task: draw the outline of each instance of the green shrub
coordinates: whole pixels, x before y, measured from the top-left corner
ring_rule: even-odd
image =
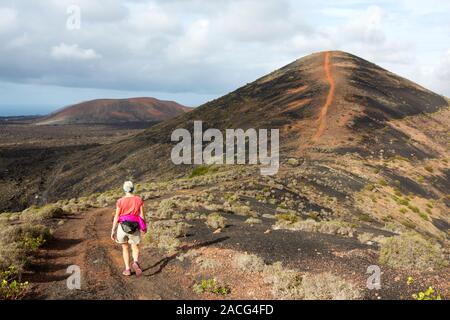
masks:
[[[189,178],[193,178],[198,176],[202,176],[208,174],[213,173],[218,171],[218,167],[217,167],[210,165],[202,165],[195,167],[191,172],[191,173],[189,176]]]
[[[253,254],[249,254],[245,253],[244,254],[240,254],[236,255],[234,260],[239,269],[243,270],[243,271],[251,273],[260,272],[264,270],[265,264],[262,258],[259,257]]]
[[[298,166],[300,163],[301,162],[297,159],[293,158],[289,158],[287,161],[287,163],[291,166]]]
[[[0,271],[0,300],[16,300],[21,298],[24,296],[28,286],[28,282],[20,282],[18,279],[18,270],[13,266],[11,266],[4,271]]]
[[[311,300],[352,300],[359,299],[361,296],[358,289],[351,283],[342,278],[329,273],[322,273],[317,275],[311,274],[305,275],[302,280],[302,284],[304,299]]]
[[[409,159],[405,157],[399,155],[395,155],[394,159],[395,158],[397,160],[399,160],[409,162]]]
[[[50,230],[46,227],[38,224],[33,224],[25,223],[23,224],[6,226],[0,230],[0,270],[12,265],[19,268],[19,269],[26,265],[29,260],[37,249],[52,237]]]
[[[412,222],[408,220],[405,220],[401,221],[401,224],[407,228],[410,229],[415,229],[416,227],[416,225]]]
[[[31,222],[44,220],[49,219],[59,218],[63,216],[65,212],[64,211],[61,207],[53,204],[49,204],[42,207],[36,207],[34,206],[27,209],[22,212],[21,217],[24,221],[29,221]]]
[[[442,300],[441,296],[433,287],[429,287],[425,292],[419,292],[418,294],[414,294],[412,295],[413,299],[418,300]]]
[[[264,273],[265,277],[264,280],[273,286],[273,294],[277,299],[324,300],[352,300],[361,298],[360,291],[352,283],[330,273],[311,274],[301,275],[298,271],[283,268],[281,262],[265,267]]]
[[[429,221],[429,218],[427,214],[420,212],[419,215],[423,220],[428,221]]]
[[[206,225],[214,229],[224,228],[226,225],[226,218],[225,218],[218,213],[213,213],[209,215],[208,216],[205,223],[206,223]]]
[[[393,196],[393,198],[396,202],[398,205],[407,206],[409,205],[409,199],[406,197],[401,197]]]
[[[216,267],[220,264],[216,259],[208,258],[204,259],[202,259],[198,260],[200,267],[200,269],[204,270],[211,269],[215,268]]]
[[[431,173],[435,172],[434,171],[433,167],[432,167],[428,165],[424,167],[426,171],[427,171]]]
[[[185,217],[188,220],[195,220],[204,218],[204,215],[200,214],[202,213],[196,212],[190,212],[186,214]]]
[[[279,213],[281,214],[276,214],[275,216],[277,220],[277,222],[286,222],[291,224],[296,223],[299,219],[298,215],[297,215],[294,213]]]
[[[164,199],[160,201],[158,208],[154,214],[155,217],[162,219],[171,219],[173,214],[176,213],[174,209],[178,206],[176,204],[176,200],[172,198],[167,198],[169,199]]]
[[[34,237],[27,236],[23,239],[24,245],[26,250],[31,251],[35,251],[45,244],[47,240],[45,239],[43,235],[38,235],[40,236]]]
[[[203,280],[199,283],[194,285],[193,287],[193,291],[197,294],[201,294],[207,292],[213,293],[219,295],[225,295],[229,294],[230,290],[226,285],[219,283],[216,279],[212,278],[210,279],[205,279]]]
[[[188,223],[172,220],[165,220],[161,221],[156,221],[148,224],[148,231],[144,237],[144,241],[149,244],[163,251],[171,253],[176,252],[181,243],[178,238],[187,235],[187,230],[191,227]]]
[[[250,217],[252,218],[248,218],[245,222],[245,223],[253,225],[254,224],[261,224],[262,222],[262,220],[261,219]]]
[[[429,268],[437,268],[445,266],[448,264],[440,245],[432,243],[431,241],[427,240],[417,233],[413,232],[409,232],[397,236],[386,238],[380,248],[380,254],[379,259],[380,263],[396,268],[413,269],[423,270]]]
[[[373,221],[371,217],[367,214],[362,213],[362,215],[361,213],[358,217],[360,221],[367,222],[371,222]]]
[[[419,214],[420,213],[420,209],[417,207],[413,205],[409,204],[408,207],[410,210],[414,212]]]
[[[311,232],[316,232],[328,234],[341,235],[345,236],[352,237],[355,231],[354,227],[350,224],[346,222],[337,220],[327,221],[315,221],[309,218],[308,220],[291,223],[287,221],[282,220],[277,222],[274,229],[280,229],[297,230]]]

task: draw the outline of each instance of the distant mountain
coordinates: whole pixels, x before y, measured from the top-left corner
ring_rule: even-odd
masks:
[[[97,123],[108,124],[132,122],[151,122],[167,120],[191,110],[192,109],[172,101],[164,101],[153,98],[144,98],[116,99],[99,99],[80,103],[63,108],[38,121],[37,124],[41,125],[56,124],[90,124]]]

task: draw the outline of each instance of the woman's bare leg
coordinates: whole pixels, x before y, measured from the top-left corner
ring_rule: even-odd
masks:
[[[139,258],[139,245],[137,244],[133,244],[131,245],[132,249],[132,253],[133,259],[134,262],[138,262]]]
[[[122,248],[123,258],[125,264],[125,268],[128,270],[130,269],[130,265],[129,258],[130,260],[129,252],[129,248],[128,244],[122,244]]]

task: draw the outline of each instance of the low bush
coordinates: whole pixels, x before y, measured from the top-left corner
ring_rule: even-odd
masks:
[[[369,242],[374,242],[381,243],[387,238],[382,235],[376,236],[374,234],[365,232],[360,234],[357,236],[359,242],[366,244]]]
[[[336,220],[328,221],[316,221],[311,219],[307,219],[309,220],[299,221],[294,223],[284,220],[279,220],[274,227],[274,229],[285,229],[299,231],[316,232],[328,234],[341,235],[351,237],[353,237],[355,230],[351,224],[341,221]]]
[[[33,206],[25,210],[21,214],[21,219],[25,221],[31,221],[29,222],[40,221],[50,219],[59,218],[63,216],[65,212],[61,207],[53,204],[49,204],[42,207],[37,207]]]
[[[421,292],[412,295],[412,298],[416,300],[442,300],[442,298],[440,294],[432,287],[429,287],[428,289],[423,292]]]
[[[224,228],[226,225],[226,218],[225,218],[218,213],[213,213],[209,215],[208,216],[205,223],[207,223],[205,224],[213,229],[215,229]]]
[[[281,214],[276,214],[275,216],[277,220],[277,223],[287,223],[292,224],[296,223],[299,219],[298,215],[297,215],[293,213],[279,213]]]
[[[20,282],[18,275],[21,270],[28,264],[38,248],[51,238],[51,233],[49,229],[44,226],[37,224],[23,223],[14,225],[4,225],[0,230],[0,299],[13,300],[22,298],[25,293],[28,283],[24,282]]]
[[[208,258],[201,258],[196,262],[198,262],[201,270],[213,269],[219,265],[219,263],[216,259]]]
[[[251,224],[261,224],[262,222],[262,220],[261,219],[250,217],[252,218],[248,218],[245,222],[245,223],[253,225]]]
[[[172,198],[167,198],[169,199],[163,199],[159,204],[158,208],[154,214],[155,217],[162,219],[170,219],[175,212],[175,210],[173,210],[177,207],[176,202],[176,200]]]
[[[186,214],[185,217],[188,220],[194,220],[201,219],[205,218],[205,216],[198,212],[190,212]]]
[[[187,223],[173,220],[166,220],[162,221],[156,221],[148,224],[148,230],[144,238],[145,242],[157,248],[166,252],[172,253],[176,251],[179,247],[181,243],[178,238],[186,235],[188,230],[191,226]]]
[[[309,274],[301,275],[298,271],[283,268],[282,263],[276,263],[266,267],[264,271],[265,277],[265,281],[273,286],[273,293],[276,299],[308,300],[352,300],[361,298],[360,292],[354,284],[330,273]]]
[[[203,280],[199,283],[194,285],[193,287],[193,291],[197,294],[201,294],[207,292],[213,293],[219,295],[225,295],[229,294],[230,290],[227,286],[217,281],[217,280],[213,278],[211,279],[205,279]]]
[[[379,257],[380,263],[396,268],[413,269],[423,270],[429,268],[438,268],[448,265],[448,261],[446,260],[442,249],[439,244],[436,244],[424,238],[416,232],[408,232],[401,235],[387,238],[380,247],[380,255]]]
[[[265,267],[265,263],[264,263],[263,259],[253,254],[249,254],[245,253],[243,254],[239,254],[235,256],[234,261],[238,268],[246,272],[252,273],[259,272],[263,271]]]
[[[0,300],[16,300],[21,298],[24,296],[28,286],[28,282],[20,282],[18,279],[18,270],[13,266],[11,266],[5,270],[0,272]]]
[[[189,176],[189,178],[193,178],[198,176],[202,176],[208,174],[213,173],[218,171],[218,167],[217,167],[210,165],[202,165],[195,167],[191,172],[191,173]]]

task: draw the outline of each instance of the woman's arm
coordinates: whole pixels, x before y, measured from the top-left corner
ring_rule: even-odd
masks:
[[[140,208],[140,218],[144,221],[144,225],[146,225],[145,220],[144,208],[144,204],[142,204],[142,206]],[[147,228],[145,226],[145,230],[140,230],[145,234],[147,232]]]
[[[119,217],[120,210],[119,207],[116,207],[116,211],[114,216],[112,228],[111,233],[111,238],[114,242],[115,240],[115,233]]]
[[[144,206],[144,204],[142,204],[142,206],[140,208],[140,217],[145,221]]]

